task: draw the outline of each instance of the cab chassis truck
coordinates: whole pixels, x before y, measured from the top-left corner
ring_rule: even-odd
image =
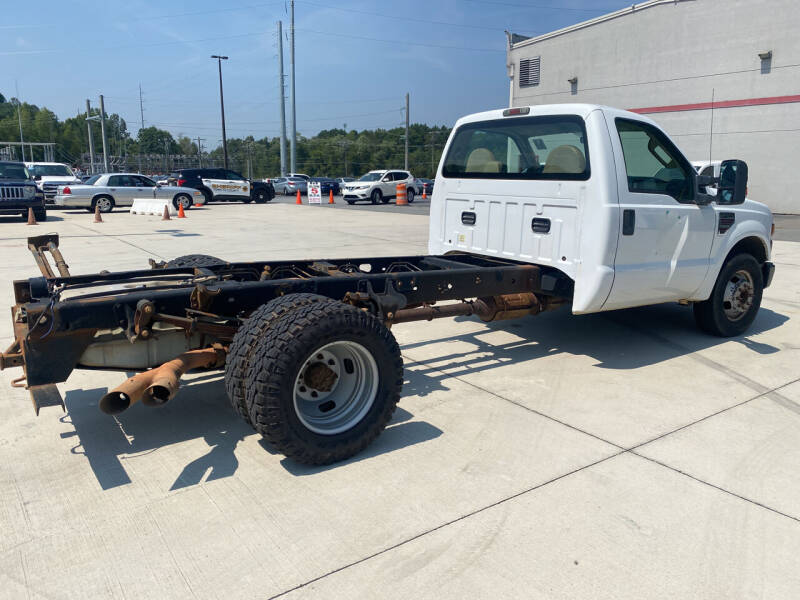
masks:
[[[55,234],[27,239],[42,276],[13,282],[15,303],[11,310],[15,341],[0,357],[0,368],[23,367],[23,374],[11,384],[29,389],[34,407],[65,405],[55,384],[65,382],[74,368],[131,371],[135,374],[99,399],[99,410],[115,416],[137,402],[149,407],[162,405],[176,396],[181,376],[191,369],[224,369],[226,392],[234,410],[283,454],[305,464],[328,464],[352,456],[370,444],[386,426],[400,398],[404,363],[390,327],[404,322],[473,315],[487,322],[522,317],[569,304],[575,315],[672,301],[693,305],[696,322],[704,331],[721,336],[741,335],[751,324],[775,269],[770,262],[772,216],[766,206],[745,198],[748,166],[740,160],[724,161],[720,178],[699,177],[667,136],[650,119],[620,110],[591,105],[554,105],[489,111],[462,118],[455,125],[439,166],[431,207],[429,255],[325,260],[230,262],[206,255],[190,255],[134,271],[71,276]]]

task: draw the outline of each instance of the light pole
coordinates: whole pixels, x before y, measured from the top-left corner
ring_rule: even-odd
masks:
[[[226,170],[228,167],[228,160],[227,145],[225,127],[225,121],[224,102],[222,78],[221,67],[221,60],[227,60],[228,56],[212,55],[211,58],[218,60],[219,79],[220,89],[221,118],[222,126],[222,138],[223,150],[224,166]]]

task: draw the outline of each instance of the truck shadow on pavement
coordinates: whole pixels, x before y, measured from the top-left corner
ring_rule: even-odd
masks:
[[[154,408],[137,405],[115,417],[102,413],[96,404],[108,388],[70,390],[64,395],[68,413],[60,420],[74,429],[61,434],[62,438],[76,438],[72,453],[85,456],[102,489],[106,490],[132,483],[131,475],[125,465],[126,461],[171,445],[202,438],[208,446],[208,451],[189,462],[174,474],[175,478],[169,489],[174,490],[232,476],[240,464],[235,451],[240,441],[258,434],[234,412],[228,403],[222,376],[217,372],[191,375],[184,382],[177,397],[165,406]],[[391,422],[381,436],[363,452],[346,461],[325,467],[307,467],[284,457],[280,464],[292,475],[305,475],[362,460],[430,440],[441,435],[442,431],[425,422],[413,421],[413,414],[398,407]],[[278,454],[263,438],[260,445],[271,455]],[[425,376],[410,374],[412,380],[421,379]],[[411,383],[412,389],[425,384]],[[166,464],[174,464],[172,456]]]
[[[753,339],[752,336],[778,328],[789,320],[787,316],[762,307],[747,335],[730,338],[718,338],[700,331],[695,325],[691,309],[677,305],[658,305],[611,312],[580,316],[571,315],[568,308],[520,320],[484,323],[479,331],[400,345],[403,354],[430,375],[433,370],[446,370],[447,376],[459,376],[483,371],[508,363],[522,362],[559,354],[569,354],[589,356],[597,360],[596,367],[608,369],[633,369],[655,364],[732,341],[760,354],[774,354],[782,349]],[[461,342],[469,344],[473,348],[433,357],[415,357],[415,350],[435,343]],[[496,343],[490,341],[495,332],[503,332],[516,336],[515,341]],[[472,317],[457,317],[456,322],[475,321]]]

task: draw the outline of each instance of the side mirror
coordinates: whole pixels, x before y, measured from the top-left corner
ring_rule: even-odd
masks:
[[[716,196],[717,203],[721,205],[733,205],[742,204],[745,200],[747,188],[748,176],[748,168],[746,162],[739,160],[726,160],[721,163],[719,185]]]

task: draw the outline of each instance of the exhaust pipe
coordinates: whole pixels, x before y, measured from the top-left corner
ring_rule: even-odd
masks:
[[[178,391],[180,378],[188,371],[193,369],[220,366],[225,362],[225,351],[220,348],[206,348],[187,352],[160,366],[145,372],[134,375],[119,386],[102,397],[99,403],[99,407],[102,412],[113,415],[119,414],[134,404],[139,401],[148,406],[159,406],[172,399]]]
[[[419,307],[398,310],[387,320],[392,324],[449,317],[475,315],[486,322],[518,318],[525,316],[538,314],[548,307],[547,300],[541,300],[532,292],[486,297],[454,304],[436,305],[426,305]]]

